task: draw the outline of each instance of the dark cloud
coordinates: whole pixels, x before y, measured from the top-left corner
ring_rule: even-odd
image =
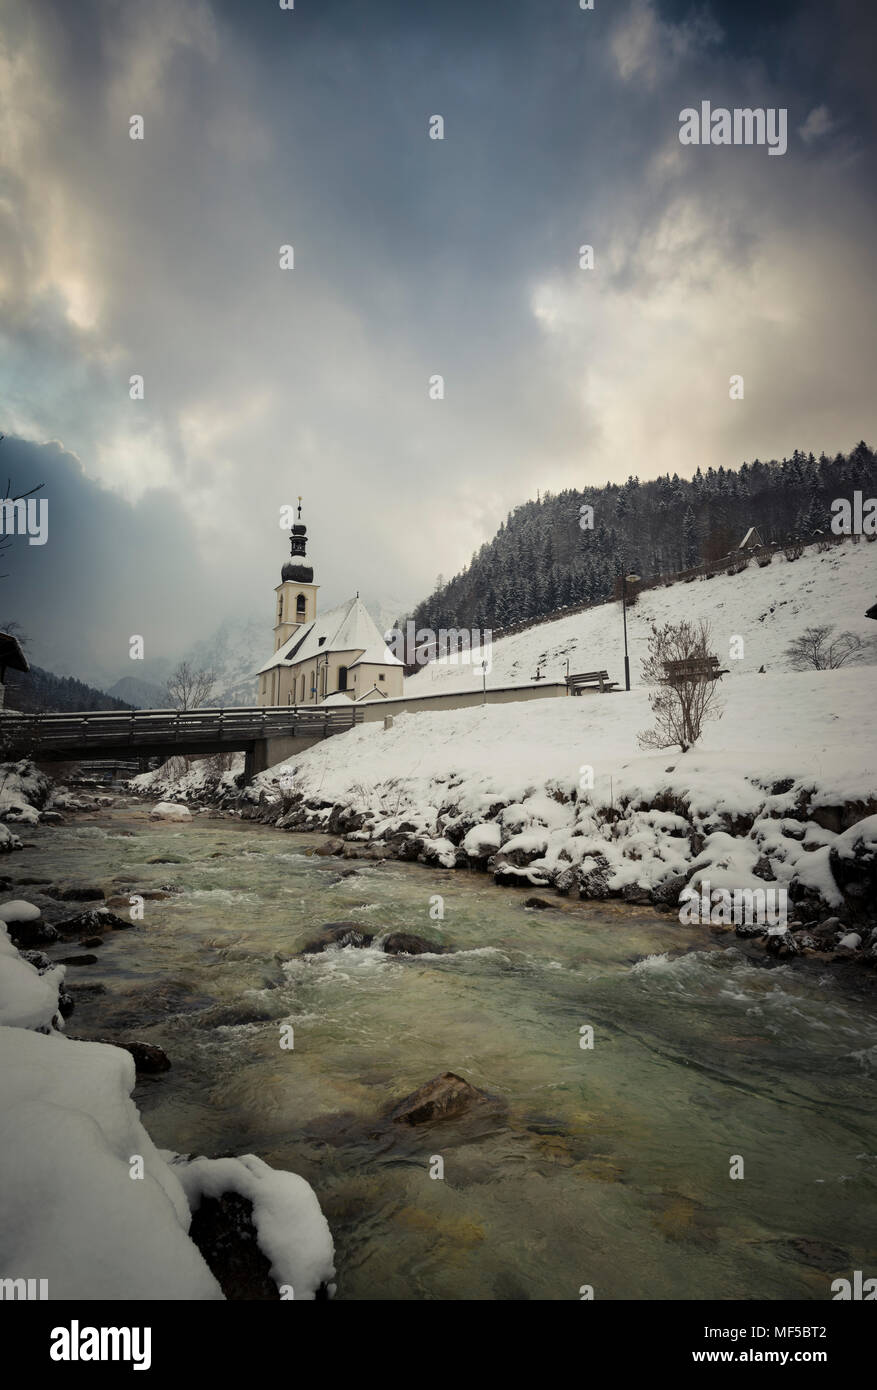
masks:
[[[168,648],[213,627],[226,612],[264,612],[283,551],[277,508],[304,492],[324,602],[356,590],[415,597],[462,564],[515,502],[542,490],[786,452],[796,446],[835,449],[876,434],[871,384],[875,332],[861,288],[872,267],[873,84],[864,54],[868,16],[857,27],[850,4],[692,5],[636,0],[583,12],[570,0],[509,0],[509,4],[299,3],[294,11],[227,0],[155,0],[147,6],[50,0],[25,8],[1,3],[6,45],[3,169],[0,174],[0,429],[39,442],[58,438],[79,460],[78,493],[97,484],[119,514],[172,513],[180,558],[166,570],[162,552],[147,546],[136,569],[144,594],[168,594],[171,573],[186,599],[161,605]],[[789,106],[790,152],[780,160],[753,149],[684,149],[677,143],[679,109],[708,95],[715,103]],[[746,402],[729,404],[728,376],[746,374]],[[135,371],[146,377],[146,400],[130,402],[126,383]],[[597,271],[578,270],[577,248],[595,245]],[[445,375],[446,400],[428,401],[427,379]],[[295,244],[296,270],[278,270],[279,246]],[[428,141],[427,118],[445,117],[446,141]],[[147,122],[142,145],[126,138],[133,112]]]

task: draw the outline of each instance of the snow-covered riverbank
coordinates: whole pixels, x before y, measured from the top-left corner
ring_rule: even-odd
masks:
[[[678,908],[681,888],[707,881],[715,888],[763,889],[768,882],[786,888],[794,906],[790,925],[817,926],[829,913],[838,923],[821,944],[834,945],[851,923],[860,931],[862,950],[877,959],[873,938],[877,836],[877,758],[868,733],[873,708],[874,670],[865,667],[829,672],[758,674],[739,677],[724,690],[724,717],[706,726],[703,741],[687,753],[638,751],[635,735],[651,721],[646,691],[398,717],[391,730],[372,723],[330,739],[260,776],[245,793],[264,817],[285,828],[319,828],[347,837],[351,850],[368,840],[383,852],[448,867],[471,866],[489,869],[499,883],[549,888],[590,898],[616,896]],[[781,948],[794,954],[797,944],[785,937]]]
[[[37,951],[19,950],[16,940],[53,940],[57,935],[23,888],[0,894],[0,1278],[46,1281],[48,1299],[215,1299],[262,1296],[312,1299],[330,1291],[334,1274],[333,1239],[311,1186],[295,1174],[273,1169],[253,1155],[224,1159],[189,1158],[156,1149],[131,1098],[135,1083],[135,1059],[126,1047],[67,1038],[64,1029],[74,1001],[65,989],[68,967]],[[50,779],[21,763],[7,772],[5,812],[29,826],[47,819],[40,809],[51,797]],[[221,1254],[241,1243],[246,1251],[258,1245],[264,1266],[260,1295],[241,1291],[212,1272],[214,1245]],[[110,934],[114,917],[101,907],[78,919]],[[198,1243],[189,1235],[195,1213],[211,1212],[200,1219]],[[58,793],[56,800],[75,810],[78,799]]]

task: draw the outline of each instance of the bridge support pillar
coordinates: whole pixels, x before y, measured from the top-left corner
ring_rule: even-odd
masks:
[[[322,736],[301,737],[285,736],[277,736],[270,738],[255,740],[251,747],[246,750],[245,759],[244,781],[247,785],[254,776],[300,753],[322,741]]]

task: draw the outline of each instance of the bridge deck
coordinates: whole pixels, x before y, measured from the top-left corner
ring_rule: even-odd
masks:
[[[260,740],[284,737],[322,738],[351,728],[362,719],[362,711],[351,704],[350,708],[293,707],[274,708],[246,707],[183,711],[151,710],[41,714],[0,712],[0,735],[5,743],[33,744],[34,756],[70,751],[72,757],[117,748],[164,749],[173,744],[180,751],[213,751],[218,747],[241,750]]]

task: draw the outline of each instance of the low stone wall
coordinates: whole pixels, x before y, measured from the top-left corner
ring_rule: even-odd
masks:
[[[387,715],[393,715],[445,709],[461,709],[477,706],[483,703],[493,704],[544,698],[568,697],[566,682],[542,681],[526,686],[487,687],[486,695],[478,686],[469,691],[442,692],[427,696],[405,697],[362,703],[357,706],[366,722],[382,719]]]

